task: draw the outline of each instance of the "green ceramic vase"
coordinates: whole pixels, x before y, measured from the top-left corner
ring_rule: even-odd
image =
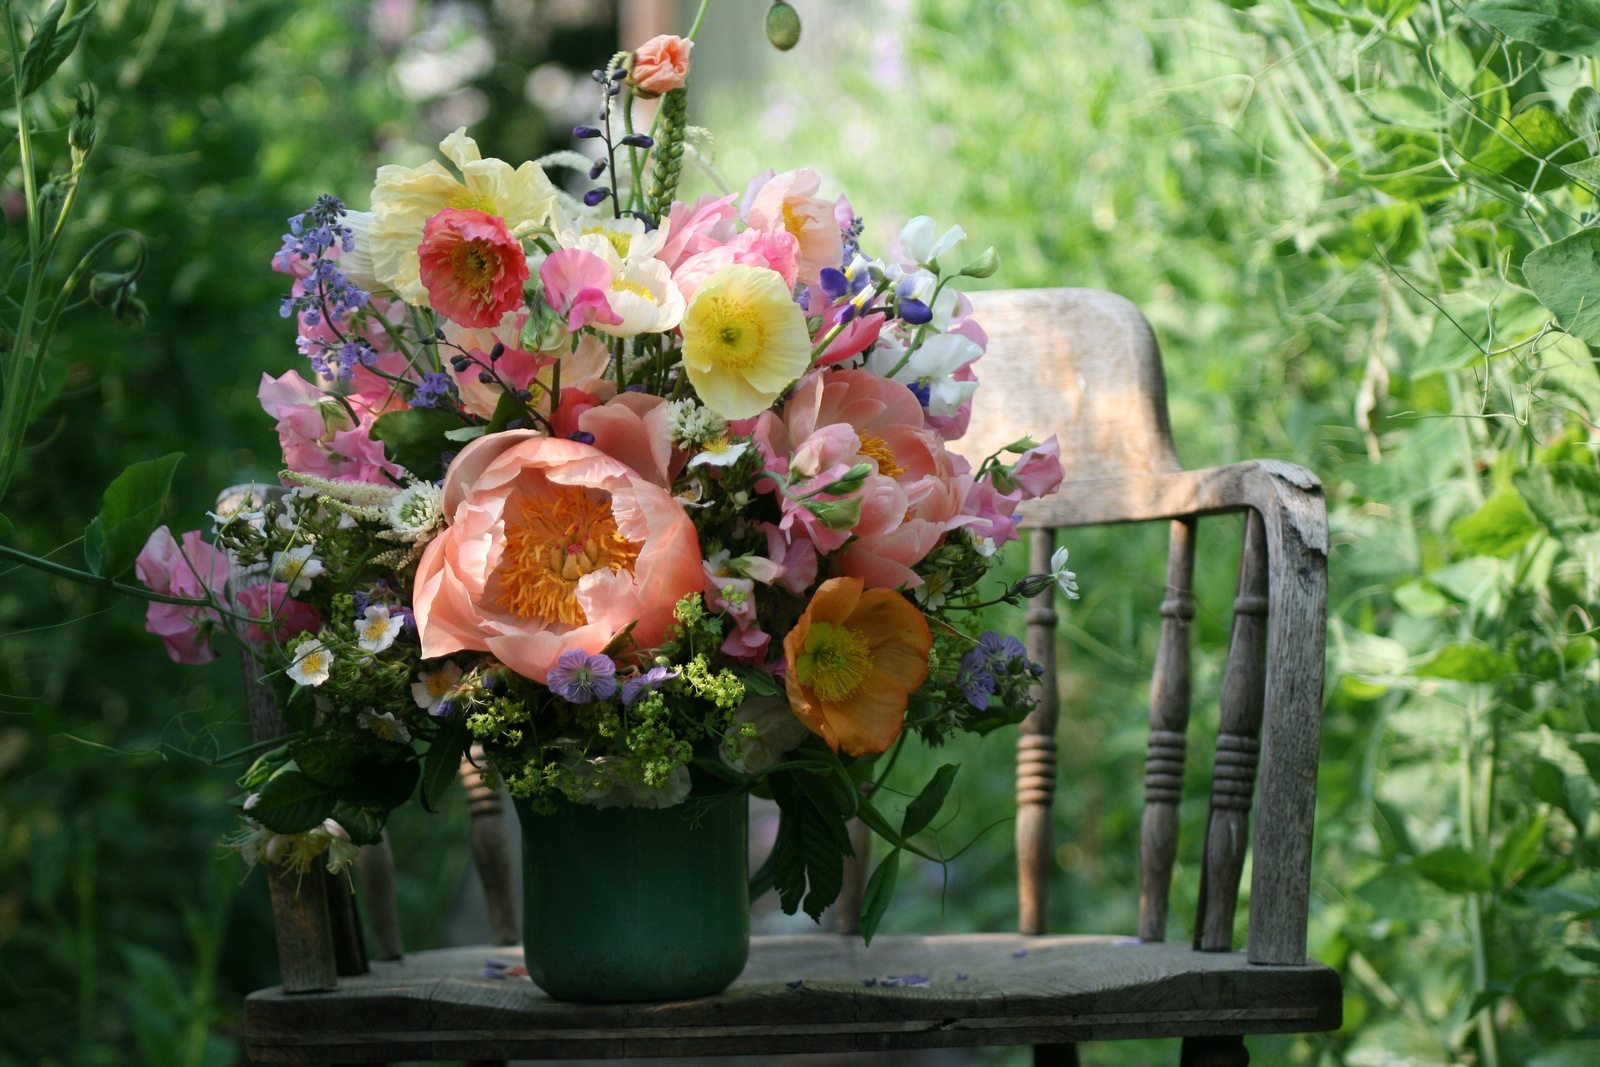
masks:
[[[529,975],[538,986],[555,999],[580,1002],[627,1002],[684,999],[715,994],[726,988],[743,970],[749,949],[748,800],[744,795],[692,799],[667,809],[597,808],[562,803],[552,815],[535,814],[519,801],[517,808],[523,836],[524,942]]]

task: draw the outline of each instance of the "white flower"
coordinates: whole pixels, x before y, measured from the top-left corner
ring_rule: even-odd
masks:
[[[732,442],[724,438],[706,443],[704,450],[696,454],[687,465],[691,468],[701,466],[729,467],[743,455],[750,445],[748,440]]]
[[[915,217],[907,222],[900,233],[900,244],[902,252],[908,260],[925,267],[932,266],[939,256],[952,249],[966,237],[965,231],[959,226],[953,226],[936,240],[934,236],[936,225],[932,218],[924,215]]]
[[[313,579],[325,572],[324,564],[313,556],[314,546],[308,544],[275,553],[272,562],[272,577],[287,583],[289,595],[300,595],[311,588]]]
[[[1051,570],[1051,575],[1055,580],[1063,595],[1069,599],[1079,599],[1079,592],[1075,573],[1067,568],[1069,549],[1064,546],[1059,548],[1052,554],[1050,562]]]
[[[724,762],[733,769],[745,774],[757,774],[774,764],[808,735],[807,727],[794,715],[785,699],[780,697],[751,697],[735,710],[732,725],[724,736],[720,754]],[[754,726],[754,736],[745,736],[745,723]]]
[[[390,528],[410,541],[421,540],[443,525],[445,519],[442,503],[442,489],[428,481],[412,481],[397,493],[388,504],[386,517]]]
[[[667,431],[674,444],[684,448],[707,444],[720,439],[726,439],[728,431],[727,421],[720,415],[692,399],[686,398],[669,402],[667,409]]]
[[[314,687],[319,686],[328,680],[333,659],[332,654],[320,640],[313,638],[300,642],[294,650],[294,660],[287,669],[286,673],[297,685]]]
[[[437,670],[420,672],[417,680],[411,684],[412,695],[416,705],[432,714],[436,712],[445,697],[459,682],[462,675],[462,669],[454,662],[446,661]]]
[[[357,723],[382,740],[407,744],[411,739],[411,734],[407,727],[399,721],[393,712],[377,713],[369,707],[357,715]]]
[[[998,546],[994,538],[986,536],[978,540],[975,547],[980,555],[986,557],[993,557],[998,550]]]
[[[921,386],[927,395],[926,409],[931,416],[948,417],[956,414],[971,398],[978,386],[978,381],[956,381],[951,375],[984,354],[982,348],[971,340],[958,334],[941,334],[930,337],[906,359],[904,348],[891,338],[883,338],[869,355],[865,364],[866,369],[883,377],[891,377],[910,386]]]
[[[374,604],[367,607],[362,617],[355,621],[359,647],[368,652],[379,653],[392,646],[404,626],[403,617],[391,616],[388,605]]]

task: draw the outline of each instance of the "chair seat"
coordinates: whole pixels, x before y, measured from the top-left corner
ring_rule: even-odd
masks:
[[[521,966],[521,948],[485,946],[417,953],[400,962],[374,962],[370,974],[342,979],[336,992],[288,995],[276,988],[253,993],[247,1000],[247,1048],[253,1063],[307,1063],[455,1059],[581,1058],[845,1051],[1089,1041],[1122,1038],[1330,1030],[1340,1025],[1340,987],[1336,972],[1314,961],[1301,966],[1253,966],[1239,953],[1199,953],[1182,944],[1146,944],[1110,937],[989,935],[879,937],[867,948],[857,937],[820,934],[753,938],[749,966],[729,990],[717,996],[687,1001],[616,1005],[574,1004],[552,1000],[524,977],[486,978],[489,961]]]

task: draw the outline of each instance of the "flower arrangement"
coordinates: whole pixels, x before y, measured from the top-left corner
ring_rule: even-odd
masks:
[[[475,741],[514,795],[537,811],[565,805],[668,807],[704,794],[759,790],[782,808],[773,875],[785,909],[817,915],[837,894],[853,816],[905,850],[938,813],[955,768],[941,769],[895,827],[874,806],[871,788],[910,734],[936,745],[958,730],[985,732],[1025,716],[1038,672],[1014,637],[966,632],[965,613],[984,606],[976,587],[1016,532],[1018,503],[1053,491],[1063,478],[1056,441],[1023,439],[973,463],[950,447],[965,431],[986,336],[952,281],[994,273],[994,251],[962,257],[963,230],[913,217],[885,258],[866,252],[864,221],[811,170],[760,174],[743,190],[676,198],[690,166],[719,182],[686,115],[692,39],[662,36],[596,70],[599,122],[573,131],[590,149],[517,165],[484,156],[463,129],[441,142],[442,162],[379,168],[366,212],[326,195],[293,220],[272,265],[293,280],[282,306],[308,367],[261,380],[258,399],[275,422],[285,465],[279,485],[238,487],[218,502],[212,539],[157,529],[136,562],[139,579],[171,602],[151,603],[146,623],[177,662],[205,662],[221,629],[249,647],[291,730],[242,777],[240,849],[248,860],[339,869],[415,792],[431,808]],[[1032,575],[1003,589],[1011,602],[1053,586],[1077,594],[1062,551],[1051,575]],[[592,187],[573,196],[549,178],[560,167],[585,172]],[[868,937],[892,887],[892,871],[868,903]],[[650,133],[637,132],[638,101],[656,100]]]

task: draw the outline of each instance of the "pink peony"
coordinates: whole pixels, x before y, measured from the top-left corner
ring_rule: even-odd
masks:
[[[421,281],[435,310],[462,326],[491,327],[498,325],[505,313],[521,305],[524,285],[529,276],[526,258],[520,242],[511,235],[502,219],[479,211],[449,208],[427,218],[419,251]]]
[[[199,531],[186,531],[180,544],[165,525],[153,531],[135,562],[136,577],[154,593],[176,597],[199,599],[211,596],[220,600],[232,569],[231,556],[204,541]],[[146,611],[146,631],[159,636],[173,662],[202,665],[215,657],[209,641],[210,630],[221,618],[214,609],[199,606],[151,602]]]
[[[666,233],[665,242],[655,256],[675,271],[682,262],[692,256],[726,244],[736,236],[738,214],[733,204],[736,193],[718,197],[706,193],[691,207],[682,202],[674,202],[662,228]]]
[[[543,682],[561,654],[574,648],[597,654],[623,629],[634,623],[633,639],[641,648],[658,645],[671,623],[676,601],[704,587],[697,531],[680,504],[658,485],[592,446],[527,431],[509,431],[476,440],[463,449],[446,474],[443,504],[451,525],[428,545],[416,573],[413,607],[425,659],[465,650],[486,651],[523,676]]]
[[[690,68],[693,41],[673,35],[660,35],[649,40],[635,51],[629,80],[641,97],[650,98],[683,87]]]

